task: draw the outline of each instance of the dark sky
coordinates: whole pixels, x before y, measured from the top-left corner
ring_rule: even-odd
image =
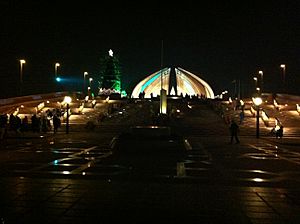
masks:
[[[287,67],[286,74],[286,85],[290,93],[300,94],[300,36],[300,4],[296,1],[270,1],[267,5],[266,1],[242,1],[232,4],[228,1],[204,3],[200,2],[191,4],[184,2],[168,4],[142,2],[138,3],[127,1],[123,3],[106,4],[102,1],[82,1],[77,3],[73,1],[31,1],[1,0],[0,5],[1,30],[0,43],[1,50],[0,57],[0,72],[1,98],[17,95],[19,82],[19,59],[25,58],[23,94],[30,94],[42,92],[50,92],[54,90],[54,63],[58,61],[61,65],[58,72],[77,83],[65,86],[66,90],[74,88],[80,89],[82,84],[74,81],[82,79],[83,72],[87,71],[96,79],[100,69],[100,60],[111,48],[122,64],[122,84],[127,91],[132,89],[135,84],[146,76],[160,69],[161,63],[161,42],[164,42],[163,66],[178,66],[197,74],[211,85],[216,94],[226,89],[231,91],[233,87],[232,80],[241,79],[241,90],[244,95],[250,94],[254,87],[253,77],[260,70],[264,70],[264,86],[266,92],[277,91],[281,86],[282,71],[279,67],[281,63],[285,63]]]

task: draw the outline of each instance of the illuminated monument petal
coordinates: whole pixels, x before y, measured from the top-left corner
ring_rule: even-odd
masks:
[[[152,74],[144,79],[140,82],[138,84],[134,89],[132,95],[133,98],[138,98],[140,93],[145,92],[145,98],[149,98],[151,97],[151,93],[155,96],[160,95],[161,83],[161,78],[163,83],[162,88],[167,90],[168,93],[168,89],[170,80],[170,68],[165,68]],[[162,73],[162,78],[161,76]]]
[[[185,96],[187,94],[191,96],[196,95],[200,96],[202,95],[208,98],[214,98],[214,94],[212,88],[203,80],[197,76],[181,68],[175,68],[176,81],[177,85],[177,95],[181,95]],[[162,78],[161,75],[161,71],[156,72],[147,77],[137,84],[132,93],[132,98],[138,98],[140,93],[145,92],[145,98],[150,98],[152,93],[154,97],[160,94],[161,84],[161,77],[163,81],[163,89],[167,90],[167,95],[174,95],[174,86],[171,87],[172,91],[170,94],[169,91],[171,68],[163,68],[162,71]]]
[[[185,94],[192,95],[203,95],[208,98],[214,98],[214,93],[211,87],[203,80],[197,76],[181,68],[175,68],[177,87],[177,94],[179,95],[183,94],[184,96]]]

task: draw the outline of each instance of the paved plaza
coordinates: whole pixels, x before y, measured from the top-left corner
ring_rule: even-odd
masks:
[[[182,112],[182,116],[171,118],[167,124],[171,129],[171,135],[179,138],[166,138],[161,145],[155,140],[144,148],[155,147],[154,153],[146,156],[115,158],[111,146],[112,139],[120,133],[130,132],[130,127],[137,125],[148,125],[152,122],[148,112],[151,107],[147,102],[126,107],[128,114],[114,117],[98,124],[93,131],[72,123],[70,127],[70,133],[66,134],[63,125],[58,133],[26,133],[21,136],[13,135],[1,142],[0,159],[0,199],[0,216],[2,223],[110,223],[114,221],[130,221],[130,223],[153,222],[178,222],[191,221],[201,223],[300,223],[300,143],[295,133],[280,140],[268,134],[269,129],[261,125],[261,138],[255,138],[255,118],[246,113],[245,121],[240,127],[240,144],[229,144],[230,140],[228,126],[224,121],[223,117],[208,104],[203,102],[191,103],[184,102],[171,104]],[[175,153],[175,157],[160,153],[167,147],[178,149]],[[180,152],[181,144],[176,143],[183,143],[186,152],[183,156]]]

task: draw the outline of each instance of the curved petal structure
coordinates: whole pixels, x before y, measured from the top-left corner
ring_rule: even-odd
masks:
[[[150,98],[152,92],[153,96],[161,95],[160,94],[161,87],[164,89],[168,91],[170,76],[170,68],[166,68],[152,74],[144,79],[140,82],[138,84],[134,89],[132,93],[132,98],[138,98],[140,93],[145,92],[145,98]],[[161,82],[162,80],[162,84],[161,86]]]
[[[203,80],[197,76],[181,68],[175,68],[176,81],[176,85],[175,89],[177,90],[177,95],[181,95],[185,96],[186,94],[191,96],[196,95],[200,96],[202,95],[208,98],[214,98],[214,93],[212,89],[208,84],[208,83]],[[137,84],[132,93],[132,98],[138,98],[140,93],[145,93],[145,98],[150,98],[152,93],[154,97],[160,94],[161,87],[166,90],[168,94],[174,95],[174,86],[171,87],[173,88],[169,88],[170,82],[170,78],[171,68],[165,68],[160,71],[154,73],[147,77]],[[168,93],[169,89],[173,91],[170,93]]]
[[[176,75],[177,87],[177,94],[179,95],[183,94],[184,96],[185,94],[192,95],[203,95],[207,98],[214,98],[214,93],[211,87],[203,80],[197,76],[181,68],[176,68],[175,71]]]

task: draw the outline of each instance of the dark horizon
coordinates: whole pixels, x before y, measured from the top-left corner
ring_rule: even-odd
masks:
[[[19,59],[25,59],[23,86],[24,94],[50,92],[54,90],[54,63],[60,62],[59,73],[66,77],[78,81],[65,87],[65,90],[81,90],[81,80],[85,71],[89,72],[96,82],[99,71],[100,58],[104,56],[111,48],[120,61],[122,72],[122,85],[127,91],[132,89],[137,83],[148,75],[160,69],[161,65],[161,41],[164,40],[164,48],[163,67],[172,66],[178,66],[198,75],[210,84],[216,95],[226,89],[232,91],[234,87],[231,81],[241,80],[241,95],[250,95],[255,87],[253,77],[262,69],[264,73],[264,92],[277,92],[282,90],[282,70],[279,64],[286,64],[286,85],[288,93],[300,95],[299,85],[300,81],[299,72],[300,28],[299,3],[286,1],[270,4],[259,2],[245,2],[238,4],[223,3],[219,4],[201,4],[200,7],[192,4],[175,4],[164,6],[145,3],[141,5],[134,3],[124,3],[117,5],[103,5],[99,6],[86,2],[81,4],[55,1],[47,2],[23,2],[5,0],[0,2],[2,35],[0,41],[1,46],[0,65],[1,98],[17,96],[20,72]]]

